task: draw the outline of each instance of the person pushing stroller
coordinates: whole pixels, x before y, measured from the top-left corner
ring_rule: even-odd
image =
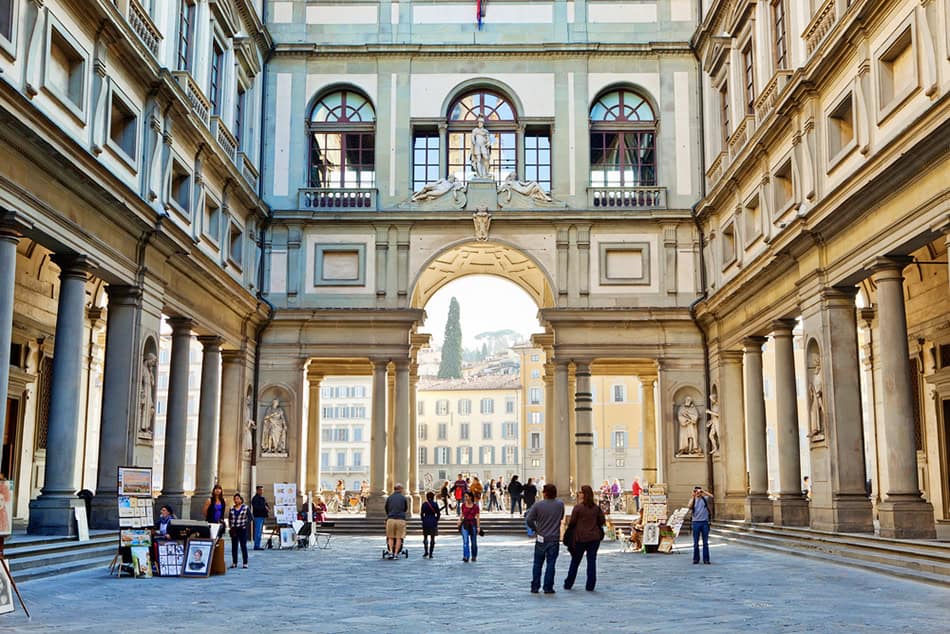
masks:
[[[406,516],[409,509],[409,502],[403,494],[403,484],[396,483],[393,491],[387,499],[385,505],[387,516],[386,529],[387,549],[383,554],[384,559],[394,559],[400,556],[408,559],[408,551],[403,548],[404,541],[406,534]]]

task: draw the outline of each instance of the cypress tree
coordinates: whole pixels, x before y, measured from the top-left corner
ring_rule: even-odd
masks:
[[[462,336],[460,322],[460,308],[456,298],[452,297],[450,303],[448,317],[445,329],[440,365],[438,373],[438,378],[460,378],[462,361]]]

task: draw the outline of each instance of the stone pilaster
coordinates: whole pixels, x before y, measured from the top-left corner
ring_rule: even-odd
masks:
[[[193,323],[189,318],[173,317],[167,320],[172,329],[172,342],[169,373],[169,386],[167,399],[162,494],[156,502],[156,509],[165,504],[170,506],[177,517],[186,517],[186,508],[190,513],[189,498],[184,491],[184,473],[187,438],[187,427],[191,331]]]
[[[99,529],[118,529],[118,511],[116,503],[118,467],[128,464],[138,425],[142,424],[141,416],[149,416],[150,412],[143,413],[135,411],[135,404],[141,396],[135,389],[142,384],[141,352],[136,336],[136,325],[140,318],[142,303],[142,291],[138,287],[109,285],[107,289],[108,301],[104,374],[102,393],[102,408],[99,441],[99,456],[96,494],[92,502],[91,527]]]
[[[882,394],[883,425],[888,478],[888,488],[883,501],[878,507],[881,536],[896,538],[935,538],[933,507],[923,499],[919,486],[913,415],[913,396],[908,367],[909,352],[907,333],[902,271],[909,260],[880,258],[874,265],[872,278],[877,286],[878,317],[881,357],[880,368],[885,388]]]
[[[775,350],[776,410],[779,480],[773,507],[773,522],[779,525],[794,526],[808,526],[808,503],[802,492],[797,396],[792,331],[795,325],[795,320],[781,320],[774,323],[772,335]]]
[[[314,495],[322,494],[321,477],[321,436],[320,415],[321,411],[320,398],[321,383],[324,377],[319,368],[315,367],[315,363],[311,362],[307,375],[309,393],[308,408],[306,467],[306,474],[305,491],[312,491]]]
[[[557,361],[555,365],[554,380],[555,402],[555,420],[551,421],[554,426],[554,444],[555,448],[554,457],[553,483],[557,486],[559,497],[566,500],[570,498],[570,454],[571,450],[570,427],[570,415],[569,408],[570,400],[568,376],[569,369],[567,361]]]
[[[197,450],[194,494],[191,500],[191,513],[193,519],[200,519],[204,501],[210,497],[211,491],[217,479],[220,391],[221,381],[220,369],[222,337],[213,335],[208,336],[199,336],[198,340],[203,346],[201,372],[197,440]]]
[[[245,427],[254,417],[252,412],[251,393],[244,385],[247,357],[243,350],[223,350],[221,354],[221,388],[218,447],[217,473],[218,481],[225,491],[235,491],[239,488],[241,467],[244,456],[249,456],[252,449],[248,436],[251,432]]]
[[[710,426],[707,432],[707,439],[715,429],[718,434],[718,450],[713,454],[714,465],[720,473],[715,492],[719,498],[716,513],[721,519],[743,519],[745,515],[746,494],[745,443],[742,373],[742,352],[728,350],[719,352],[718,404],[710,406],[710,410],[707,414],[707,421]],[[717,449],[710,442],[709,450]]]
[[[50,398],[45,473],[45,483],[40,496],[30,503],[30,516],[28,530],[29,534],[75,535],[74,509],[82,503],[75,495],[78,489],[74,467],[78,448],[79,428],[80,377],[82,365],[83,339],[87,279],[94,266],[85,256],[67,255],[54,255],[53,262],[61,269]]]
[[[409,413],[409,363],[407,359],[402,359],[394,362],[395,370],[395,429],[393,445],[393,473],[396,482],[408,488],[410,458],[409,453],[410,436]]]
[[[764,389],[762,347],[767,339],[763,337],[749,337],[744,340],[745,411],[746,425],[746,443],[748,459],[749,489],[746,501],[745,520],[753,523],[772,522],[772,503],[768,496],[767,438]]]
[[[20,236],[18,227],[13,224],[14,216],[9,212],[0,212],[0,439],[5,437],[6,416],[7,410],[6,406],[8,393],[14,298],[14,291],[16,279],[16,251]]]
[[[658,475],[657,464],[657,425],[655,388],[657,380],[657,376],[639,376],[642,389],[643,417],[643,426],[642,469],[641,484],[653,483],[657,482]]]
[[[386,466],[387,434],[387,370],[388,360],[373,360],[372,413],[370,459],[371,463],[370,472],[370,493],[367,502],[367,517],[384,517]]]

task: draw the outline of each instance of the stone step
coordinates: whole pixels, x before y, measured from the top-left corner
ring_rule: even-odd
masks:
[[[99,561],[105,558],[110,558],[117,553],[116,543],[110,543],[91,548],[84,548],[62,549],[51,552],[43,552],[28,556],[22,556],[8,561],[12,573],[19,579],[20,574],[33,568],[40,568],[48,566],[61,566],[90,560]]]
[[[767,530],[763,527],[750,527],[746,525],[717,522],[714,528],[717,537],[727,541],[793,555],[814,558],[908,579],[946,586],[950,581],[950,561],[946,561],[939,553],[933,556],[921,556],[917,554],[896,552],[891,548],[885,550],[871,546],[864,546],[849,539],[851,535],[843,536],[842,540],[836,541],[832,534],[823,534],[819,539],[811,538],[802,531],[790,531],[785,533],[781,527]],[[885,540],[899,544],[900,540]],[[948,549],[938,544],[937,549]],[[920,550],[916,541],[913,546]]]
[[[63,538],[53,541],[45,541],[37,543],[17,543],[4,549],[5,558],[11,562],[26,557],[42,554],[51,554],[59,552],[81,552],[85,550],[92,550],[105,545],[115,549],[118,544],[118,534],[110,531],[108,534],[98,535],[85,542]]]
[[[93,569],[102,568],[104,573],[108,573],[108,567],[115,553],[111,552],[107,555],[81,559],[65,563],[43,565],[12,573],[18,584],[32,580],[78,572]]]

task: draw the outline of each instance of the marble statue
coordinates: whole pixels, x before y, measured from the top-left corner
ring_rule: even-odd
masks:
[[[410,202],[421,202],[439,199],[451,193],[457,203],[459,194],[464,189],[465,185],[457,181],[455,175],[450,175],[445,179],[441,179],[425,185],[418,191],[413,193],[410,198]]]
[[[487,207],[481,206],[473,215],[473,219],[475,230],[475,237],[477,241],[487,241],[491,222],[491,214],[487,211]]]
[[[246,409],[243,440],[242,447],[245,455],[250,456],[253,450],[253,433],[256,428],[256,423],[251,415],[252,401],[250,397],[248,397],[245,404]]]
[[[141,372],[140,385],[140,398],[139,435],[146,437],[152,437],[155,412],[155,395],[157,356],[150,352],[144,355]]]
[[[686,396],[684,400],[677,410],[677,418],[679,425],[679,447],[676,456],[695,455],[702,455],[702,450],[699,445],[698,433],[699,411],[694,403],[691,396]]]
[[[715,392],[710,395],[710,408],[706,410],[708,417],[706,425],[710,455],[718,455],[720,447],[720,420],[718,396]]]
[[[541,202],[554,202],[554,199],[546,192],[542,188],[537,182],[532,181],[530,182],[518,180],[516,172],[512,171],[507,176],[505,180],[498,188],[498,193],[506,195],[506,202],[511,202],[512,192],[517,193]]]
[[[471,133],[471,151],[469,159],[470,164],[477,179],[490,179],[490,164],[492,144],[492,136],[484,126],[484,117],[478,117],[476,126]]]
[[[287,423],[286,417],[283,409],[280,405],[279,399],[274,398],[267,410],[263,419],[263,431],[261,447],[261,455],[286,455],[287,448],[286,445]]]
[[[809,432],[808,437],[814,440],[819,439],[823,436],[824,428],[824,420],[823,383],[821,375],[821,363],[819,354],[812,354],[811,359],[808,392],[809,420]]]

